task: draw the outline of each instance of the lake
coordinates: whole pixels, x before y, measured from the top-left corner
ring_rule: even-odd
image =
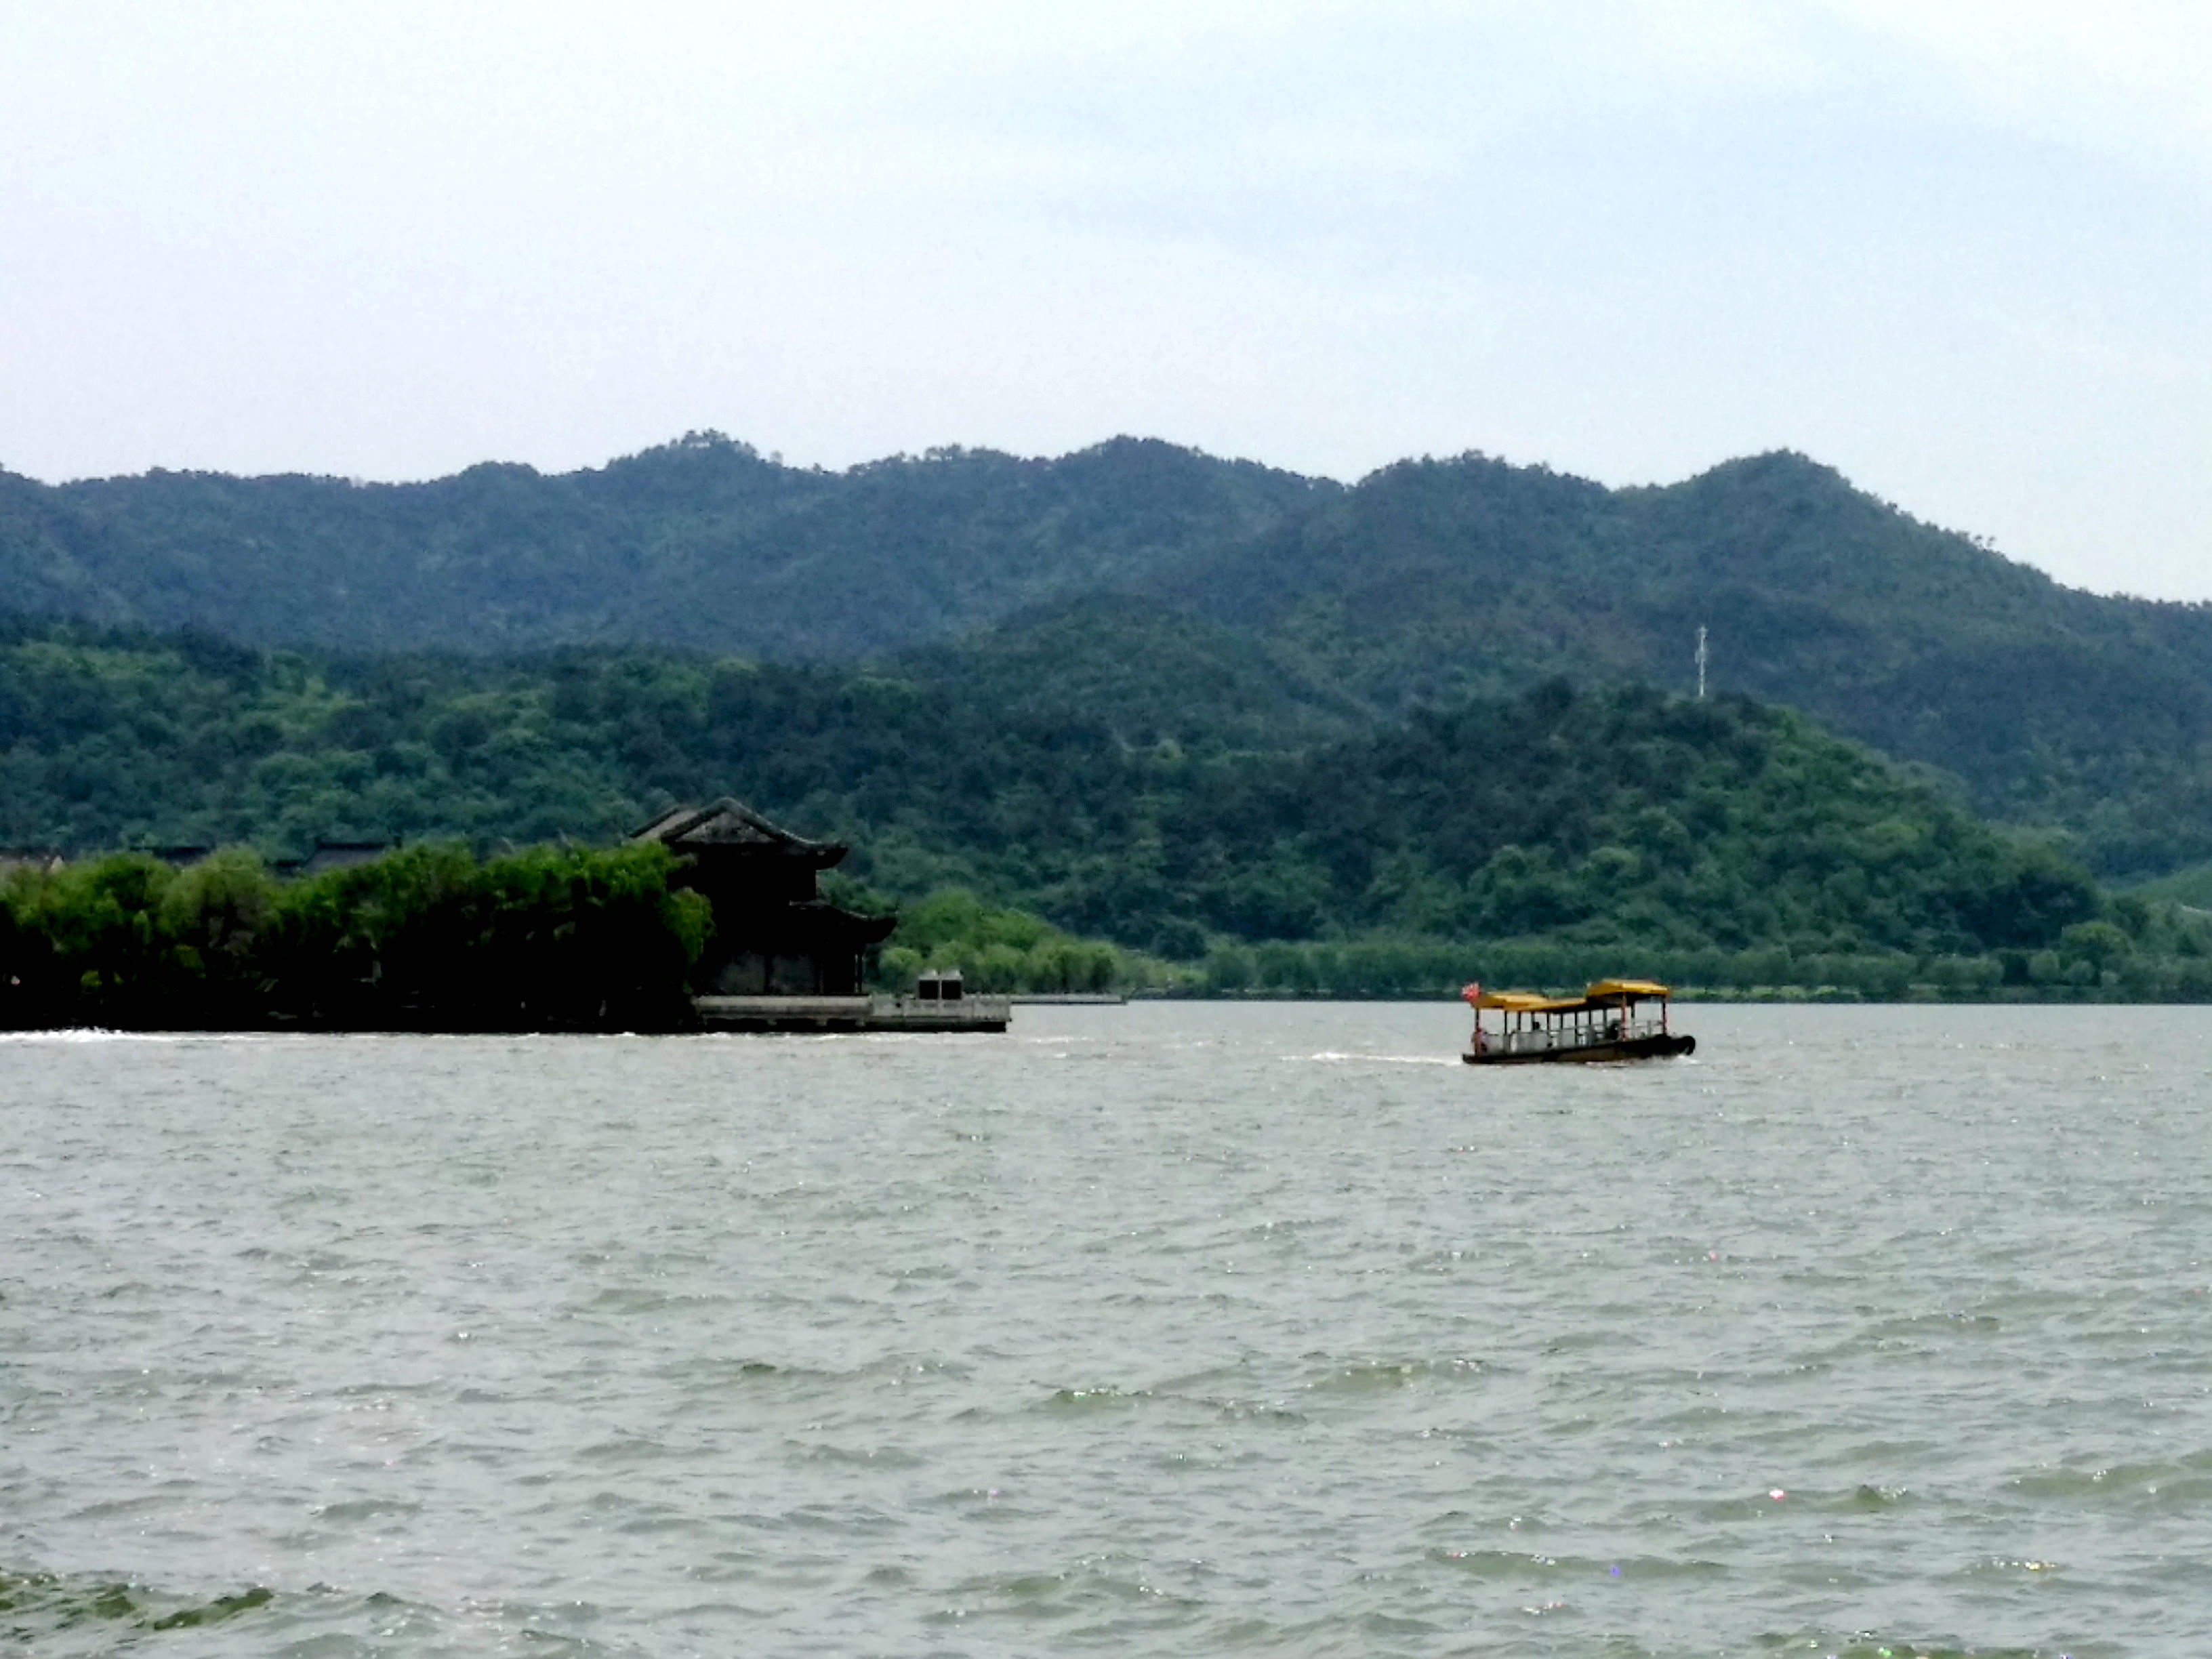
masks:
[[[785,1654],[2182,1655],[2212,1649],[2212,1010],[1681,1006],[1697,1057],[1634,1067],[1465,1068],[1458,1006],[1145,1004],[1020,1009],[1006,1036],[671,1039],[30,1036],[0,1040],[0,1652],[34,1655]]]

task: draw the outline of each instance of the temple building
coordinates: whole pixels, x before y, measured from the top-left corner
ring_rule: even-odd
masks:
[[[836,866],[850,850],[841,843],[811,842],[794,835],[736,799],[726,797],[706,805],[672,808],[635,833],[633,841],[659,842],[688,861],[673,878],[673,884],[699,891],[712,905],[714,928],[694,980],[708,995],[850,997],[864,994],[868,953],[892,932],[896,918],[863,916],[829,903],[817,891],[818,872]]]

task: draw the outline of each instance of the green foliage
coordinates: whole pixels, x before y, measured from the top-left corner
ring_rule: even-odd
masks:
[[[1565,994],[1617,973],[1656,979],[1689,999],[1863,1000],[2212,1000],[2212,962],[2202,951],[2148,955],[2139,949],[2103,969],[2094,957],[2062,951],[1920,956],[1904,952],[1799,953],[1784,948],[1674,950],[1634,945],[1582,945],[1544,940],[1455,944],[1425,939],[1380,935],[1334,943],[1218,946],[1193,980],[1170,988],[1179,994],[1223,996],[1449,998],[1468,981]]]
[[[1111,945],[1075,939],[1028,912],[987,905],[967,889],[944,890],[902,909],[899,925],[881,957],[877,982],[886,989],[906,991],[923,969],[960,969],[969,988],[993,993],[1099,994],[1141,987],[1160,977],[1152,965]]]
[[[2158,963],[2212,955],[2198,924],[2157,896],[2106,898],[2051,842],[1991,830],[1934,784],[1826,735],[1802,716],[1727,696],[1701,704],[1635,689],[1577,690],[1559,682],[1369,727],[1319,703],[1283,717],[1305,736],[1272,748],[1246,741],[1276,714],[1239,702],[1216,724],[1202,702],[1176,716],[1139,672],[1116,678],[1103,659],[1144,659],[1145,609],[1099,610],[1103,641],[1070,701],[1039,660],[990,641],[916,665],[860,670],[580,649],[504,662],[435,658],[332,659],[52,623],[0,628],[0,842],[69,848],[252,842],[264,859],[307,853],[319,837],[430,842],[375,880],[414,884],[362,910],[465,915],[448,865],[513,842],[611,842],[667,804],[734,792],[786,821],[854,845],[836,901],[867,908],[866,889],[908,902],[962,887],[988,910],[1021,910],[1071,937],[1113,940],[1121,981],[1170,975],[1140,952],[1226,988],[1352,990],[1431,982],[1390,957],[1266,956],[1253,946],[1420,940],[1437,948],[1551,940],[1614,969],[1633,950],[1881,962],[1875,981],[1926,984],[1929,960],[2000,961],[2007,986],[2160,984]],[[351,962],[370,933],[307,921],[237,852],[179,875],[147,858],[71,870],[64,950],[99,1009],[168,974],[168,1006],[258,1006],[261,939],[292,931]],[[924,936],[911,913],[884,972],[902,975],[928,947],[960,937],[973,973],[1030,989],[1088,981],[1091,966],[1030,958],[1059,945],[981,933]],[[515,1002],[585,1021],[515,945]],[[518,875],[515,895],[484,902],[528,911],[559,883]],[[374,933],[388,980],[410,958],[405,939]],[[38,957],[12,911],[0,920],[0,949]],[[386,1012],[453,994],[434,988],[378,993]],[[1177,623],[1153,659],[1169,664],[1202,641]],[[2092,946],[2067,930],[2101,921],[2131,943]],[[1231,678],[1260,698],[1263,673]]]
[[[0,587],[20,609],[338,650],[536,650],[593,641],[818,660],[917,651],[894,678],[957,693],[1018,720],[1062,713],[1159,750],[1281,750],[1375,730],[1417,708],[1523,692],[1553,675],[1687,689],[1695,629],[1711,627],[1717,686],[1793,707],[1895,757],[1940,768],[1985,815],[2063,835],[2098,871],[2130,879],[2212,859],[2212,609],[2073,592],[1965,538],[1922,525],[1799,455],[1750,457],[1667,489],[1618,489],[1475,456],[1394,465],[1348,489],[1128,439],[1048,462],[953,449],[830,472],[790,468],[709,434],[563,477],[489,465],[428,484],[359,487],[337,480],[165,474],[49,487],[0,472]],[[171,647],[195,684],[258,683],[263,706],[211,740],[193,710],[113,658],[80,665],[105,684],[77,703],[21,711],[0,684],[0,750],[28,719],[41,743],[73,733],[60,775],[0,775],[0,803],[27,787],[56,794],[82,820],[134,748],[234,781],[203,813],[295,841],[334,811],[387,822],[434,787],[449,828],[496,816],[483,802],[546,760],[579,705],[518,706],[511,684],[416,720],[406,698],[453,678],[441,665],[299,665],[296,682],[272,686],[253,653],[201,634]],[[591,768],[542,783],[562,824],[605,833],[622,804]],[[671,749],[647,704],[611,722],[633,776]],[[301,725],[333,722],[334,750],[302,754]]]
[[[598,852],[541,847],[482,862],[458,845],[422,846],[297,883],[279,884],[249,849],[229,849],[180,872],[145,854],[119,854],[49,875],[19,870],[0,889],[0,1027],[85,1025],[147,1029],[249,1029],[288,1023],[338,1029],[461,1030],[670,1029],[689,1022],[687,975],[710,926],[705,900],[667,885],[674,861],[657,845]]]
[[[166,473],[47,486],[0,472],[0,587],[21,610],[170,628],[190,625],[255,642],[346,650],[524,650],[582,641],[652,643],[799,655],[854,655],[905,646],[1057,594],[1135,579],[1200,545],[1240,536],[1337,487],[1151,441],[1121,438],[1051,462],[957,448],[874,462],[837,473],[785,466],[714,434],[700,434],[592,470],[550,477],[526,466],[484,465],[433,483],[364,486],[334,478]]]
[[[2147,902],[2183,905],[2198,910],[2212,910],[2212,861],[2185,867],[2164,877],[2134,885],[2129,891]]]
[[[270,855],[307,851],[317,837],[608,842],[670,802],[733,791],[779,816],[854,843],[854,875],[900,898],[954,885],[1134,949],[1194,963],[1216,942],[1394,934],[1450,939],[1545,936],[1696,947],[1951,952],[2039,948],[2099,910],[2085,876],[2045,846],[2008,841],[1920,783],[1790,714],[1730,698],[1694,704],[1638,690],[1581,691],[1554,683],[1519,699],[1477,701],[1312,749],[1268,752],[1161,734],[1036,696],[1012,706],[961,679],[581,651],[503,664],[419,659],[346,661],[234,654],[208,667],[181,641],[25,629],[0,657],[16,736],[4,753],[8,839],[69,845],[254,840]]]
[[[2021,824],[2063,830],[2107,872],[2154,872],[2212,855],[2212,609],[2075,592],[1964,538],[1922,525],[1802,457],[1775,453],[1729,463],[1678,486],[1622,490],[1476,457],[1396,465],[1240,544],[1215,549],[1158,585],[1181,605],[1269,642],[1318,684],[1381,712],[1521,689],[1552,674],[1690,688],[1696,629],[1711,626],[1716,685],[1796,708],[1894,757],[1942,768],[1981,811]]]
[[[1175,915],[1201,917],[1214,933],[1253,940],[1370,933],[1449,939],[1535,938],[1689,949],[1784,943],[1798,951],[1941,952],[2039,944],[2097,913],[2099,898],[2088,878],[2045,848],[2011,842],[1863,752],[1825,737],[1799,716],[1732,699],[1699,704],[1632,690],[1583,694],[1554,684],[1527,697],[1419,714],[1396,730],[1285,762],[1224,760],[1151,795],[1149,891],[1123,867],[1079,867],[1046,913],[1133,941]]]

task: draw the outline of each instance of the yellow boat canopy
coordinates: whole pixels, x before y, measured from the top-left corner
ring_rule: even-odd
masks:
[[[1538,994],[1516,991],[1493,992],[1486,991],[1469,1000],[1477,1009],[1494,1009],[1513,1013],[1528,1013],[1564,1012],[1584,1006],[1585,999],[1577,998],[1559,999],[1549,998]]]
[[[1480,990],[1470,985],[1462,994],[1476,1010],[1496,1010],[1516,1014],[1569,1012],[1619,1003],[1624,1000],[1666,1000],[1671,995],[1669,988],[1650,981],[1609,979],[1591,983],[1581,997],[1553,998],[1529,992]]]
[[[1668,987],[1654,981],[1624,979],[1607,979],[1593,983],[1587,988],[1586,1000],[1594,1001],[1625,998],[1631,1000],[1667,1000],[1671,994]]]

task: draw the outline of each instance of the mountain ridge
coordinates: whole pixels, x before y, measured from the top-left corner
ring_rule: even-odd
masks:
[[[259,478],[168,471],[53,485],[0,472],[0,581],[17,611],[162,628],[199,626],[255,644],[345,650],[521,650],[566,644],[665,644],[793,656],[855,656],[902,647],[1073,586],[1062,570],[1073,545],[1090,557],[1078,581],[1140,569],[1198,538],[1234,533],[1335,484],[1245,462],[1220,460],[1148,439],[1119,438],[1051,460],[953,447],[865,463],[839,472],[785,466],[717,434],[696,434],[593,468],[550,475],[518,464],[483,463],[424,483],[369,483],[293,474]]]
[[[830,471],[785,466],[720,434],[696,434],[597,468],[556,475],[491,463],[423,485],[166,473],[55,487],[0,474],[0,585],[12,609],[344,652],[449,650],[502,654],[575,645],[647,646],[792,660],[922,659],[1025,703],[1060,681],[1180,741],[1200,726],[1256,746],[1296,744],[1462,697],[1513,696],[1552,676],[1690,690],[1697,629],[1711,629],[1716,686],[1794,707],[1882,752],[1955,775],[1977,810],[2008,823],[2063,830],[2106,876],[2148,876],[2212,857],[2212,606],[2091,595],[1859,491],[1833,469],[1787,450],[1723,462],[1679,483],[1621,488],[1475,454],[1395,462],[1348,486],[1126,436],[1054,459],[947,447]]]

